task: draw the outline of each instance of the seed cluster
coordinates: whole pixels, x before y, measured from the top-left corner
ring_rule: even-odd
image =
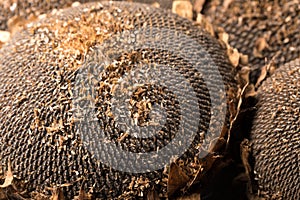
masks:
[[[253,145],[253,154],[255,161],[254,170],[255,178],[258,183],[261,195],[267,198],[274,198],[276,197],[286,199],[298,199],[300,196],[300,176],[299,172],[300,154],[300,121],[299,117],[300,99],[299,95],[300,81],[300,60],[296,59],[280,67],[259,89],[259,102],[257,106],[258,110],[255,119],[251,136]]]
[[[211,19],[212,23],[223,28],[230,36],[230,44],[244,54],[249,56],[249,63],[255,67],[261,67],[273,60],[273,63],[278,67],[285,63],[298,58],[300,52],[299,48],[300,42],[300,35],[299,31],[300,23],[300,5],[298,0],[277,0],[273,1],[267,0],[257,1],[253,0],[245,2],[246,1],[238,0],[232,1],[229,5],[223,4],[223,1],[215,0],[210,3],[210,9],[206,9],[204,12],[207,17]]]
[[[86,4],[49,14],[46,18],[31,24],[19,34],[14,36],[11,41],[4,45],[0,51],[0,160],[4,170],[10,161],[15,175],[26,181],[27,190],[45,192],[48,187],[61,186],[66,197],[71,198],[77,195],[81,188],[98,198],[129,198],[145,197],[147,192],[154,189],[162,197],[166,197],[168,171],[163,168],[144,173],[123,172],[101,162],[101,158],[116,160],[121,164],[131,159],[110,153],[110,149],[100,149],[97,145],[101,129],[110,142],[120,146],[124,150],[135,153],[157,151],[168,144],[179,134],[184,134],[189,138],[188,133],[195,129],[195,138],[185,153],[174,160],[185,170],[192,180],[200,168],[197,156],[209,125],[212,133],[216,132],[218,126],[222,129],[222,137],[226,137],[231,114],[228,104],[236,101],[235,69],[231,65],[224,48],[208,33],[197,27],[191,22],[165,11],[139,4],[105,2]],[[145,71],[154,69],[163,74],[162,66],[182,75],[191,87],[195,97],[187,95],[188,88],[178,90],[151,83],[139,85],[141,73],[148,75]],[[126,118],[131,118],[132,125],[156,127],[160,117],[166,121],[154,136],[140,139],[130,134],[134,129],[125,130],[118,123],[118,118],[115,114],[117,110],[129,109]],[[127,83],[117,84],[130,74],[136,86],[123,105],[113,108],[113,99],[116,95],[125,93],[131,85]],[[223,84],[225,91],[224,100],[212,114],[211,105],[221,92],[219,86]],[[159,77],[169,85],[179,88],[178,77],[171,77],[167,75]],[[133,43],[143,45],[157,44],[159,48],[145,48],[129,49]],[[182,122],[182,116],[187,116],[185,120],[188,129],[178,133],[178,128]],[[199,125],[189,124],[188,119],[196,115],[200,115]],[[164,45],[157,43],[165,37],[170,39],[165,44],[172,44],[173,48],[168,50]],[[185,113],[181,112],[182,108],[178,96],[185,96]],[[209,141],[216,140],[221,132],[207,136]],[[149,34],[154,36],[136,43],[139,38]],[[154,112],[154,106],[159,106],[166,113]],[[178,36],[185,35],[194,43]],[[85,76],[88,81],[76,81]],[[201,113],[195,113],[194,107],[198,108]],[[219,76],[215,74],[213,66],[217,69]],[[129,33],[130,38],[126,38],[123,34]],[[225,115],[224,122],[218,117]],[[83,121],[89,119],[87,127]],[[159,158],[157,162],[163,162],[164,158]],[[90,84],[95,86],[91,92]],[[86,116],[96,116],[91,119]],[[204,73],[208,76],[205,80]],[[208,90],[208,84],[212,90]]]
[[[66,8],[71,6],[74,1],[75,0],[49,0],[45,1],[37,0],[21,0],[23,1],[16,0],[18,1],[12,0],[4,0],[0,2],[0,14],[1,12],[0,21],[0,30],[6,30],[11,28],[15,25],[20,22],[29,21],[34,19],[38,17],[39,15],[44,14],[54,9]],[[91,2],[91,0],[78,0],[77,2],[85,3],[86,2]]]

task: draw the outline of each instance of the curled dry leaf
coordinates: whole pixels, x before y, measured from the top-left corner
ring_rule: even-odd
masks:
[[[240,57],[241,55],[237,49],[232,47],[229,43],[229,34],[225,32],[223,28],[219,27],[218,27],[216,31],[217,33],[217,37],[221,43],[222,44],[227,48],[227,54],[230,61],[233,66],[236,67],[238,66],[240,61]],[[244,58],[243,57],[245,63],[246,61],[244,56]]]
[[[228,44],[229,38],[229,34],[227,33],[222,29],[218,29],[218,36],[219,40],[225,43],[227,47],[228,45],[229,47],[229,42]]]
[[[267,77],[268,75],[272,75],[277,67],[276,67],[274,63],[275,63],[275,59],[276,59],[278,54],[274,54],[276,55],[274,56],[273,57],[269,62],[269,63],[264,66],[260,68],[260,75],[257,80],[255,84],[255,88],[258,88],[261,84]]]
[[[214,28],[212,24],[206,19],[206,17],[199,13],[198,12],[196,22],[199,26],[203,28],[213,36],[215,36]]]
[[[259,53],[260,52],[264,50],[264,49],[269,47],[268,42],[267,44],[266,38],[262,37],[261,37],[257,39],[255,45],[255,47]]]
[[[11,164],[12,163],[8,162],[8,168],[5,177],[4,183],[1,185],[0,186],[0,200],[13,199],[26,199],[22,196],[27,195],[27,191],[26,191],[24,182],[16,177],[15,179],[11,168]]]
[[[81,187],[79,191],[79,195],[74,197],[74,200],[90,200],[92,199],[92,195],[88,192],[89,193],[85,192],[85,191],[83,187],[84,183],[83,185],[84,181],[83,180]]]
[[[8,171],[7,169],[5,180],[3,184],[1,186],[0,184],[0,188],[5,188],[11,185],[12,185],[13,177],[13,175],[11,167],[11,163],[9,161],[8,163]]]
[[[255,97],[257,94],[257,92],[254,85],[253,84],[249,84],[251,85],[248,85],[246,89],[245,93],[244,97],[245,95],[245,98],[251,97]]]
[[[231,63],[234,67],[237,67],[239,65],[240,55],[240,54],[236,48],[229,47],[227,50],[228,56]]]
[[[75,196],[74,200],[91,200],[92,199],[92,195],[88,193],[87,193],[82,189],[80,189],[79,194],[78,196]]]
[[[50,198],[50,200],[64,200],[65,198],[62,191],[60,187],[55,187],[51,188],[47,187],[46,189],[51,190],[52,194]]]
[[[247,66],[249,64],[249,60],[248,55],[247,55],[240,53],[240,59],[239,63],[244,66]]]
[[[242,87],[249,83],[250,80],[248,79],[250,79],[249,74],[250,76],[250,71],[251,71],[250,67],[244,66],[246,67],[243,67],[239,70],[238,75],[238,81],[239,83]]]
[[[265,80],[266,77],[268,72],[268,68],[266,64],[265,66],[263,66],[260,70],[260,76],[259,76],[257,81],[255,85],[256,88],[261,84],[263,80]]]
[[[241,98],[245,98],[252,97],[256,96],[257,94],[255,86],[251,81],[250,83],[250,72],[252,71],[250,67],[246,66],[243,66],[238,72],[238,74],[237,79],[239,84],[241,88],[244,88],[244,91],[242,95],[241,93]]]
[[[260,58],[264,58],[263,57],[262,51],[267,48],[269,48],[269,46],[266,39],[267,38],[261,37],[257,39],[255,43],[254,50],[253,48],[253,53],[254,57]]]
[[[168,183],[168,197],[171,197],[177,192],[181,189],[185,187],[188,183],[189,182],[189,178],[178,165],[173,162],[172,162],[170,166],[169,172]]]
[[[206,172],[208,172],[212,167],[214,163],[222,158],[221,156],[216,155],[209,153],[207,156],[202,159],[201,159],[200,163],[202,168],[200,173],[198,173],[198,174],[194,181],[195,182],[201,181],[204,177],[205,179]]]

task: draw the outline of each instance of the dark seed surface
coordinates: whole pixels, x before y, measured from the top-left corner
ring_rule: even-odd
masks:
[[[168,171],[163,168],[147,172],[135,173],[118,170],[104,163],[101,159],[117,161],[121,167],[127,162],[128,170],[134,170],[136,162],[129,157],[125,157],[99,145],[105,139],[111,144],[117,145],[128,152],[139,153],[146,153],[158,151],[168,144],[178,135],[182,135],[185,142],[191,139],[191,133],[195,134],[190,146],[175,160],[186,172],[192,180],[200,168],[198,158],[204,137],[210,141],[217,139],[220,135],[226,137],[229,126],[229,118],[233,113],[229,111],[229,101],[234,107],[236,93],[235,72],[228,59],[225,49],[208,33],[187,20],[165,11],[139,4],[105,2],[99,3],[87,4],[49,14],[46,18],[29,25],[26,29],[13,37],[0,51],[0,160],[4,170],[10,161],[14,174],[27,182],[27,190],[45,192],[48,187],[61,186],[66,198],[73,198],[81,188],[99,198],[130,198],[145,197],[148,191],[154,189],[162,196],[166,196]],[[150,112],[156,104],[160,107],[154,113],[155,119],[165,118],[155,135],[146,139],[137,138],[127,133],[145,134],[146,132],[134,130],[135,125],[142,127],[151,124],[153,117]],[[133,84],[135,88],[123,104],[113,107],[117,95],[124,94]],[[166,155],[158,158],[157,162],[170,161],[168,156],[182,144],[178,143],[167,151]],[[123,113],[117,109],[127,109],[126,116],[116,116],[116,113]],[[129,122],[124,128],[119,122],[130,118]],[[158,75],[154,76],[146,70],[155,71]],[[139,80],[148,80],[148,84],[141,84]],[[126,77],[131,77],[130,82],[126,82]],[[217,104],[216,108],[212,110],[212,104]],[[209,129],[213,133],[206,136]],[[159,110],[166,111],[164,116]],[[179,132],[181,126],[186,128]],[[96,115],[90,119],[91,113]],[[145,162],[145,166],[152,164]],[[182,87],[186,83],[188,87]]]
[[[297,59],[282,66],[267,80],[263,83],[259,90],[259,101],[257,105],[258,110],[255,118],[251,136],[253,148],[254,166],[254,175],[259,187],[259,194],[268,199],[274,198],[283,199],[300,199],[300,154],[300,121],[299,117],[300,99],[299,95],[300,81],[300,59]]]
[[[300,25],[300,4],[299,0],[273,0],[275,1],[266,0],[258,1],[254,0],[246,1],[242,0],[224,1],[214,0],[208,2],[203,12],[211,21],[214,24],[223,28],[230,35],[229,41],[231,45],[239,50],[240,52],[249,56],[249,64],[254,67],[261,67],[268,63],[272,60],[276,67],[278,67],[285,63],[298,58],[300,51],[300,33],[299,29]]]

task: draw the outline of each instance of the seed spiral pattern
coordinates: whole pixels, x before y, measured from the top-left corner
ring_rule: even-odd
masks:
[[[236,84],[234,79],[235,70],[231,65],[224,48],[208,33],[187,20],[165,11],[140,4],[105,2],[86,4],[52,13],[46,18],[29,25],[24,31],[17,35],[0,50],[0,142],[0,161],[4,169],[10,161],[14,174],[27,181],[28,190],[44,191],[46,186],[68,185],[62,189],[66,197],[73,198],[82,187],[98,198],[134,198],[143,196],[153,187],[162,196],[166,195],[166,178],[169,173],[163,170],[173,158],[188,171],[191,178],[196,177],[192,170],[187,167],[197,164],[202,147],[206,150],[220,137],[226,137],[229,126],[229,117],[233,114],[229,109],[229,103],[235,103]],[[133,159],[130,155],[141,155]],[[165,148],[164,154],[157,154]],[[149,156],[146,160],[141,156]]]
[[[230,36],[229,43],[240,52],[248,56],[250,66],[260,68],[272,61],[277,68],[284,64],[297,58],[300,53],[299,47],[300,43],[300,35],[299,31],[300,23],[300,7],[299,0],[276,0],[272,1],[268,0],[263,0],[259,1],[253,0],[248,1],[238,0],[231,1],[228,6],[224,1],[214,0],[212,2],[208,1],[208,8],[204,10],[204,14],[209,18],[214,25],[222,27]]]
[[[299,131],[300,127],[299,114],[300,103],[299,96],[299,91],[300,83],[299,79],[300,71],[300,59],[296,59],[280,67],[259,89],[259,101],[257,106],[258,110],[255,118],[251,136],[253,148],[253,156],[255,160],[254,170],[255,176],[259,186],[260,194],[267,198],[300,199],[300,176],[299,172],[300,166],[300,145],[299,141],[300,137]]]

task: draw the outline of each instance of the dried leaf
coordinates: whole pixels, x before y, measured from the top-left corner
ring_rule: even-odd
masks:
[[[238,74],[239,72],[239,80],[240,78],[239,82],[241,86],[243,86],[249,83],[250,79],[250,73],[251,69],[248,67],[243,67],[239,70]]]
[[[229,59],[231,63],[234,67],[237,67],[239,65],[240,55],[237,49],[235,48],[230,47],[227,51]]]
[[[251,97],[255,97],[257,94],[257,90],[256,92],[255,87],[252,83],[250,86],[249,84],[245,93],[245,98]]]
[[[253,51],[253,55],[256,57],[261,58],[263,57],[262,52],[264,49],[269,48],[269,46],[265,37],[261,37],[257,39],[255,43],[255,45]]]
[[[13,174],[11,168],[11,164],[12,163],[8,162],[8,171],[7,169],[5,180],[3,184],[1,185],[0,186],[1,188],[5,188],[11,185],[12,185],[13,178]]]
[[[79,195],[74,197],[74,200],[91,200],[92,199],[92,195],[89,193],[87,193],[81,188],[79,192]]]
[[[250,175],[251,177],[251,167],[249,163],[250,147],[250,143],[248,139],[244,139],[241,143],[240,145],[241,153],[241,158],[243,165],[244,166],[246,175],[250,183],[251,178]],[[251,184],[249,184],[249,189],[250,191],[248,192],[252,193],[252,189]]]
[[[206,157],[202,158],[200,162],[201,168],[198,172],[196,176],[189,185],[190,186],[196,182],[198,182],[202,180],[206,176],[206,172],[210,170],[214,163],[214,162],[220,158],[220,156],[216,156],[210,153],[208,153]]]
[[[249,60],[248,55],[247,55],[240,53],[240,61],[239,61],[241,65],[244,65],[245,66],[249,64]]]
[[[168,184],[168,196],[171,197],[177,192],[181,189],[185,187],[188,183],[189,182],[189,178],[178,165],[173,162],[174,163],[171,163],[169,171]]]
[[[275,64],[274,64],[276,57],[277,59],[278,53],[276,53],[272,58],[270,61],[270,62],[260,69],[260,75],[257,80],[255,84],[255,87],[258,88],[261,83],[267,78],[268,72],[270,76],[272,74],[273,74],[276,68]]]
[[[51,194],[50,200],[64,200],[65,198],[62,191],[61,192],[61,188],[60,187],[48,188],[50,187],[46,188],[52,191],[52,196]]]
[[[215,36],[215,34],[213,26],[206,18],[206,17],[199,13],[198,12],[196,21],[198,25],[203,28],[213,36]]]
[[[181,16],[186,18],[191,19],[193,18],[193,7],[190,1],[186,0],[175,0],[174,2],[173,0],[172,8],[172,12],[177,14]]]
[[[257,39],[255,45],[255,47],[259,53],[260,52],[264,50],[264,49],[268,47],[268,44],[265,38],[263,37],[261,37]]]
[[[208,152],[217,152],[221,150],[225,145],[226,143],[226,139],[225,141],[224,137],[220,137],[218,138],[217,138],[210,142],[209,149],[208,147]],[[225,136],[228,132],[228,130],[226,126],[224,126],[221,133],[221,136]]]
[[[202,11],[204,3],[207,1],[205,0],[195,0],[194,5],[194,10],[196,13],[200,13]]]
[[[205,171],[208,171],[213,166],[214,162],[221,158],[220,156],[216,155],[214,155],[210,153],[211,154],[209,154],[204,158],[201,160],[201,165]]]
[[[224,31],[219,31],[218,36],[219,40],[223,41],[226,45],[227,47],[229,45],[228,40],[229,42],[229,34],[227,33],[223,30]]]
[[[241,68],[238,73],[238,82],[241,88],[244,88],[246,86],[244,93],[241,95],[247,98],[256,96],[257,93],[255,87],[253,83],[250,83],[250,73],[251,71],[250,67],[246,66],[245,66]]]
[[[243,96],[244,96],[249,85],[249,82],[247,82],[238,93],[238,101],[236,110],[235,115],[230,116],[230,125],[229,132],[231,133],[231,132],[233,125],[237,119],[238,116],[240,112],[241,107],[243,100]],[[229,147],[229,143],[230,144],[229,142],[231,137],[231,134],[230,135],[229,133],[227,140],[227,144],[226,149],[230,148]]]
[[[92,195],[90,193],[86,193],[83,186],[85,181],[83,180],[81,187],[79,191],[79,195],[74,197],[74,200],[90,200],[92,199]]]
[[[259,76],[257,81],[255,85],[256,88],[260,85],[263,80],[265,80],[265,79],[267,75],[268,70],[267,69],[267,65],[263,67],[260,69],[260,76]]]
[[[250,165],[248,161],[250,153],[250,143],[248,139],[244,139],[241,143],[240,145],[241,149],[241,156],[242,162],[245,168],[245,171],[246,173],[249,177],[250,179],[250,173],[251,169]]]

